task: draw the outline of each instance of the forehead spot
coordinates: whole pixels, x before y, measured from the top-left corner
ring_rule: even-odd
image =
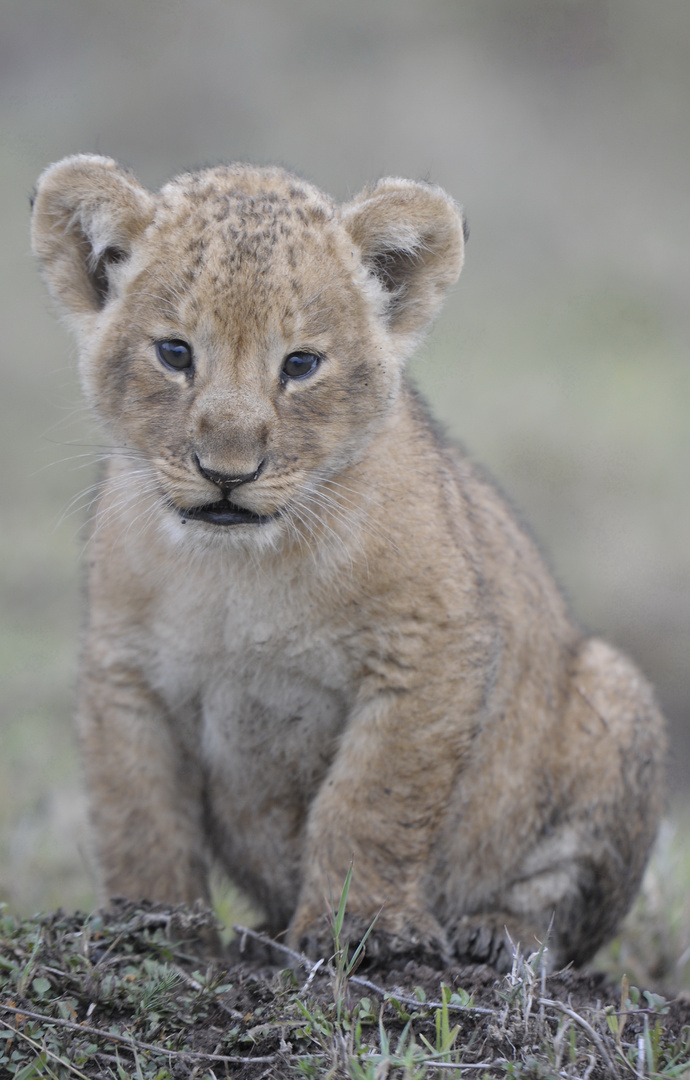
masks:
[[[257,171],[231,167],[178,178],[160,201],[158,267],[162,280],[175,270],[178,285],[177,308],[185,291],[194,294],[188,298],[223,323],[229,319],[232,311],[253,322],[271,315],[265,309],[270,303],[275,314],[281,296],[292,298],[290,307],[302,307],[304,295],[312,295],[315,281],[325,274],[340,278],[337,237],[324,224],[334,218],[335,208],[312,189],[275,170]],[[178,258],[181,247],[185,257]]]

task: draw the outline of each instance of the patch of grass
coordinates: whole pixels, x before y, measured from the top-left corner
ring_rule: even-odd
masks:
[[[75,1077],[120,1080],[174,1080],[228,1076],[422,1080],[457,1075],[516,1078],[643,1077],[683,1080],[690,1077],[690,1007],[648,991],[642,993],[623,976],[617,989],[597,976],[569,972],[546,976],[547,947],[526,958],[516,951],[511,972],[502,978],[484,967],[451,968],[439,973],[404,957],[393,971],[379,968],[371,978],[357,974],[364,949],[349,950],[341,938],[350,874],[333,912],[333,954],[316,962],[268,941],[255,931],[240,931],[288,957],[290,967],[238,958],[228,966],[199,960],[200,943],[213,925],[213,915],[201,909],[122,905],[96,916],[53,915],[22,920],[4,913],[0,918],[0,1075],[22,1080]]]

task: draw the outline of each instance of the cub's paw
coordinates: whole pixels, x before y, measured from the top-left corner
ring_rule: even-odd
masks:
[[[404,958],[428,963],[434,966],[444,966],[450,961],[452,954],[444,931],[432,916],[423,913],[415,917],[387,916],[382,912],[375,921],[356,914],[346,914],[340,936],[340,946],[347,945],[350,957],[365,938],[364,957],[377,965]],[[295,940],[295,947],[313,959],[332,956],[335,950],[332,920],[325,915],[313,922]]]
[[[527,956],[539,949],[541,943],[537,937],[534,929],[519,925],[513,919],[499,913],[461,917],[448,931],[453,951],[458,959],[467,962],[486,964],[503,973],[511,969],[515,952],[519,948],[523,955]]]

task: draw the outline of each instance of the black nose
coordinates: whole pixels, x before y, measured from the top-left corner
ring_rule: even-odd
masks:
[[[253,472],[237,476],[222,473],[212,469],[203,466],[197,455],[197,464],[201,474],[219,487],[225,496],[241,485],[256,480],[260,474],[263,468],[264,462],[262,461],[258,468]]]

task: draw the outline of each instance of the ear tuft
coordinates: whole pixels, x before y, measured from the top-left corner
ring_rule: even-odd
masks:
[[[39,179],[33,201],[32,228],[33,249],[40,259],[50,292],[61,305],[74,314],[88,314],[101,309],[108,300],[110,288],[109,267],[130,257],[134,241],[153,218],[153,197],[111,159],[94,155],[75,155],[49,167]]]
[[[90,260],[90,275],[97,299],[98,307],[102,308],[107,301],[110,288],[110,281],[108,273],[108,267],[123,262],[128,258],[128,253],[121,248],[111,246],[104,249],[98,257],[94,254]]]
[[[464,219],[458,207],[442,189],[434,185],[389,177],[364,191],[342,209],[344,225],[359,248],[365,265],[387,294],[386,314],[391,331],[405,335],[417,335],[437,313],[447,289],[457,281],[462,267],[464,252]]]

